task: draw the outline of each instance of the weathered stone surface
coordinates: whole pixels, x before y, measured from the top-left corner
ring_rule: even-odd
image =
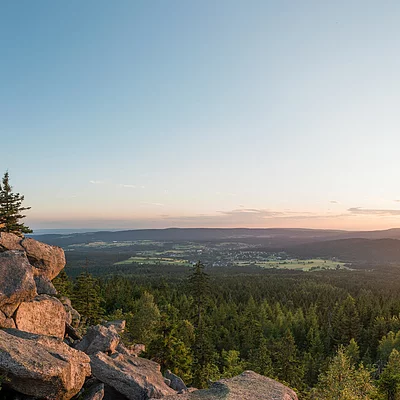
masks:
[[[75,328],[79,327],[81,316],[73,307],[67,304],[64,304],[64,308],[66,312],[66,322]]]
[[[22,301],[30,300],[37,295],[35,282],[33,276],[33,269],[28,260],[24,252],[15,250],[13,251],[7,251],[0,253],[0,307],[6,304],[18,303]]]
[[[295,392],[282,384],[269,378],[262,376],[251,371],[246,371],[240,375],[230,379],[223,379],[215,383],[208,389],[195,391],[191,393],[165,397],[164,400],[299,400]]]
[[[8,318],[4,313],[0,311],[0,328],[16,328],[14,320],[12,318]]]
[[[108,321],[103,324],[104,326],[109,327],[114,327],[115,330],[119,333],[123,333],[125,329],[126,325],[126,321],[124,320],[116,320],[114,321]]]
[[[71,348],[56,338],[24,332],[13,329],[0,330],[0,374],[7,373],[8,380],[6,385],[17,391],[26,395],[48,400],[68,400],[79,392],[84,383],[86,377],[90,375],[89,357],[85,354]]]
[[[21,241],[21,245],[26,253],[31,264],[36,268],[35,275],[41,275],[46,277],[50,280],[54,279],[64,267],[66,262],[64,251],[59,247],[49,245],[35,240],[31,238],[25,238]]]
[[[5,232],[0,232],[0,252],[10,250],[24,250],[20,243],[21,243],[22,239],[22,238],[14,234],[9,233]]]
[[[176,393],[164,383],[164,379],[161,373],[159,364],[143,358],[122,355],[117,353],[111,356],[99,352],[90,356],[93,376],[112,387],[125,396],[130,400],[158,398]]]
[[[174,390],[178,392],[183,392],[187,390],[187,387],[183,381],[180,377],[174,374],[169,370],[167,370],[164,375],[164,377],[170,381],[169,386]]]
[[[34,277],[35,282],[38,295],[39,294],[45,294],[53,296],[57,296],[57,291],[53,284],[52,283],[47,277],[38,275]]]
[[[74,347],[77,349],[83,351],[87,354],[94,354],[98,352],[109,353],[114,353],[120,341],[120,337],[112,326],[108,328],[101,325],[96,326],[92,326],[88,328],[87,333],[79,343]]]
[[[0,309],[7,317],[12,317],[15,312],[19,306],[20,304],[20,302],[16,303],[8,304],[1,305]]]
[[[59,299],[61,303],[65,306],[66,305],[70,307],[72,307],[72,305],[71,301],[68,297],[64,296],[61,296]]]
[[[143,352],[145,352],[145,345],[143,344],[135,344],[130,346],[126,346],[121,342],[117,345],[116,351],[119,353],[131,356],[138,356]]]
[[[64,337],[65,329],[66,316],[64,308],[61,302],[56,298],[46,295],[39,295],[30,301],[21,303],[15,315],[15,320],[17,328],[23,331],[44,335],[55,336],[62,339]]]

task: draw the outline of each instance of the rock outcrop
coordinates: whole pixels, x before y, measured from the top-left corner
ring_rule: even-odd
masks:
[[[79,326],[81,318],[80,314],[72,307],[71,301],[68,297],[63,296],[59,298],[59,299],[63,305],[66,312],[66,322],[74,328],[76,328]]]
[[[251,371],[245,371],[240,375],[230,379],[223,379],[213,384],[209,389],[199,390],[189,393],[165,397],[164,400],[298,400],[296,393],[284,385],[272,379],[260,375]]]
[[[164,379],[161,373],[159,364],[146,359],[118,354],[119,353],[109,356],[103,353],[99,352],[90,356],[91,360],[92,373],[96,378],[112,387],[121,394],[125,395],[127,399],[132,400],[140,399],[145,400],[152,398],[159,398],[177,393],[164,383]]]
[[[169,382],[169,386],[174,390],[181,393],[187,391],[187,387],[183,381],[180,377],[174,374],[169,370],[167,370],[164,375],[164,376]]]
[[[21,251],[14,250],[0,253],[0,310],[4,305],[11,304],[20,303],[31,299],[37,295],[32,266],[30,265],[25,253]]]
[[[0,374],[7,376],[7,386],[23,394],[47,400],[68,400],[79,392],[84,383],[86,377],[90,375],[90,359],[84,353],[71,348],[59,339],[52,337],[23,332],[13,329],[0,330]]]
[[[36,275],[40,275],[46,277],[50,280],[54,279],[60,272],[64,268],[66,263],[64,251],[59,247],[49,245],[35,240],[31,238],[23,238],[20,244],[26,253],[29,260],[36,269]]]
[[[57,296],[57,291],[53,284],[52,283],[47,277],[39,275],[34,277],[35,282],[38,295],[39,294],[45,294],[53,296]]]
[[[66,318],[66,314],[63,304],[57,299],[47,295],[39,295],[30,301],[21,303],[15,314],[15,320],[16,326],[19,330],[44,335],[55,336],[62,339],[64,338]]]
[[[35,240],[31,238],[22,238],[16,235],[10,233],[0,232],[0,252],[15,250],[24,251],[28,257],[29,261],[35,269],[35,275],[39,275],[47,277],[50,280],[54,279],[64,267],[66,262],[64,251],[59,247],[46,244]]]
[[[65,256],[61,248],[42,243],[30,238],[21,238],[13,234],[1,232],[0,238],[0,328],[16,327],[21,330],[33,333],[55,336],[63,339],[67,315],[61,303],[54,297],[57,292],[51,281],[65,265]],[[71,310],[71,323],[73,319]]]
[[[75,348],[84,352],[89,355],[94,354],[98,352],[107,353],[114,353],[120,341],[120,337],[112,325],[108,328],[101,325],[93,326],[88,328],[87,333],[79,343],[75,347]]]

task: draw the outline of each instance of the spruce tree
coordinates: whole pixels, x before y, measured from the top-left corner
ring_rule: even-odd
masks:
[[[85,271],[78,276],[74,288],[74,292],[72,298],[73,307],[81,314],[84,325],[90,325],[98,323],[103,315],[104,311],[101,306],[103,300],[100,294],[100,287],[98,281],[89,273]]]
[[[387,400],[396,400],[400,391],[400,353],[395,349],[393,349],[390,355],[388,364],[379,378],[378,382],[378,386],[381,392]]]
[[[59,296],[63,296],[70,297],[73,295],[73,284],[64,269],[63,269],[56,278],[54,278],[52,282],[55,287],[57,291]]]
[[[7,172],[3,175],[2,184],[0,184],[0,232],[6,232],[15,234],[22,237],[24,233],[32,233],[32,230],[19,221],[25,217],[22,212],[30,209],[32,207],[22,207],[22,203],[24,200],[24,196],[17,193],[12,193],[12,187],[9,182],[9,173]]]
[[[195,325],[197,329],[202,323],[203,314],[204,314],[208,298],[210,291],[209,278],[208,274],[204,272],[204,266],[199,260],[194,267],[192,273],[189,278],[189,287],[192,295],[195,301],[196,312],[195,321]]]

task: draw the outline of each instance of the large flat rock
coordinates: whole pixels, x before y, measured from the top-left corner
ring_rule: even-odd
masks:
[[[79,392],[85,382],[85,378],[90,375],[90,360],[87,355],[70,347],[57,338],[32,334],[12,329],[0,330],[0,375],[7,374],[7,381],[5,385],[23,394],[37,398],[49,400],[68,400]]]
[[[160,398],[177,393],[164,383],[164,379],[161,373],[159,364],[146,359],[119,354],[117,353],[111,356],[99,352],[90,356],[91,360],[92,373],[94,377],[110,386],[130,400],[147,400],[151,398]]]
[[[199,390],[181,395],[169,396],[162,399],[166,400],[298,400],[296,393],[292,390],[284,385],[274,380],[251,371],[245,371],[240,375],[230,379],[223,379],[213,384],[209,389]]]
[[[46,295],[39,295],[30,301],[21,303],[15,314],[15,321],[17,329],[24,331],[44,335],[55,336],[63,339],[65,331],[66,312],[62,303],[56,298]]]

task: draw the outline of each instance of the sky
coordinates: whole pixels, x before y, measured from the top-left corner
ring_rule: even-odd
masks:
[[[8,170],[15,191],[25,195],[25,205],[33,207],[27,213],[26,223],[35,229],[56,228],[125,229],[179,227],[292,227],[362,230],[400,227],[400,24],[400,1],[340,0],[334,1],[204,0],[200,1],[72,0],[66,2],[50,0],[2,0],[0,7],[0,175]]]

